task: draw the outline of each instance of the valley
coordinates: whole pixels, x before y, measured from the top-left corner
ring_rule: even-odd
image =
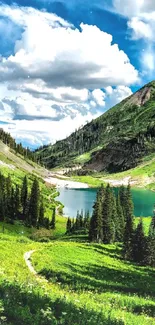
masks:
[[[151,121],[152,115],[151,107],[154,94],[154,82],[117,106],[117,110],[122,112],[121,122],[123,129],[126,124],[126,137],[119,128],[117,142],[113,143],[116,130],[115,124],[118,118],[115,107],[102,117],[76,132],[68,139],[49,147],[43,148],[34,153],[19,146],[8,136],[10,144],[0,141],[0,169],[1,173],[0,206],[0,256],[1,260],[0,273],[0,324],[5,325],[113,325],[155,325],[154,247],[154,221],[153,217],[155,182],[154,126]],[[129,116],[134,120],[134,133],[129,126],[130,122],[122,119],[124,108],[130,112]],[[25,176],[27,181],[26,213],[23,208],[22,192]],[[147,129],[142,123],[143,131],[139,131],[140,125],[138,121],[148,115]],[[100,131],[105,123],[111,119],[113,127],[106,126],[106,133]],[[38,197],[34,198],[33,184],[37,184]],[[138,263],[134,248],[140,252],[142,258]],[[111,237],[106,241],[103,236],[102,230]],[[8,209],[2,209],[5,201]],[[79,152],[79,143],[84,145]],[[125,245],[127,255],[123,255]],[[103,225],[107,217],[107,226]],[[87,135],[90,141],[80,142],[86,140]],[[109,161],[115,162],[112,167]],[[125,233],[129,238],[125,239]]]

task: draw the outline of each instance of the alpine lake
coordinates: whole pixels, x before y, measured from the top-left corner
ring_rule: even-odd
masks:
[[[89,210],[90,214],[92,213],[93,205],[95,201],[96,197],[97,190],[96,188],[92,189],[93,188],[83,189],[75,189],[59,188],[59,192],[60,194],[58,198],[59,201],[64,205],[63,212],[65,216],[69,216],[73,218],[76,217],[77,211],[78,209],[79,211],[83,210],[84,212]],[[152,191],[139,188],[135,188],[133,189],[132,190],[132,194],[134,205],[134,215],[137,217],[145,217],[152,216],[153,214],[153,210],[155,202],[155,192],[152,192]],[[118,188],[114,188],[115,193],[117,194],[118,190]]]

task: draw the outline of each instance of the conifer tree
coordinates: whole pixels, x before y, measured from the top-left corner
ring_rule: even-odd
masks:
[[[90,220],[89,209],[86,213],[85,211],[84,221],[84,225],[83,225],[86,231],[87,230],[88,232],[90,225]]]
[[[83,211],[82,209],[79,217],[79,228],[82,228],[83,226]]]
[[[38,178],[35,178],[32,185],[31,192],[29,208],[29,217],[30,225],[31,225],[36,228],[38,220],[39,216],[39,206],[40,194],[39,183],[37,179]]]
[[[135,231],[134,232],[132,244],[132,253],[133,261],[138,263],[140,264],[144,264],[145,257],[146,251],[146,239],[144,233],[142,217]]]
[[[102,214],[103,214],[103,242],[108,244],[109,243],[113,242],[115,234],[114,223],[113,225],[112,214],[112,201],[113,203],[111,189],[109,184],[108,184],[105,191],[105,198],[104,198]]]
[[[37,223],[38,228],[41,227],[45,226],[44,225],[44,211],[45,213],[44,209],[44,205],[42,200],[39,208],[39,214],[38,225]]]
[[[21,190],[21,202],[23,211],[21,212],[23,212],[23,216],[26,217],[27,204],[28,198],[28,185],[27,176],[25,176],[23,180],[23,182]]]
[[[80,214],[78,210],[77,213],[77,214],[75,222],[75,230],[79,230],[80,226]]]
[[[128,260],[131,260],[132,258],[132,243],[134,231],[133,222],[132,218],[129,216],[126,222],[125,227],[124,233],[123,246],[123,257]]]
[[[72,223],[70,218],[67,219],[66,229],[66,233],[69,234],[71,233]]]
[[[96,198],[96,201],[93,207],[93,212],[92,217],[90,221],[89,237],[91,241],[102,242],[103,240],[103,230],[102,213],[102,204],[100,190],[98,190]]]
[[[55,229],[56,227],[56,209],[54,206],[52,213],[52,217],[50,225],[51,225],[51,229]]]
[[[20,190],[18,185],[16,185],[14,196],[14,202],[15,216],[18,220],[19,217],[20,207]]]
[[[44,217],[44,226],[46,229],[50,229],[50,222],[48,217]]]
[[[126,187],[125,189],[124,185],[122,185],[119,190],[120,204],[122,208],[124,219],[126,222],[126,208],[127,194]]]
[[[147,264],[153,267],[155,267],[155,208],[154,211],[154,217],[153,215],[152,220],[150,224],[149,233],[147,241]]]
[[[132,258],[132,243],[134,231],[134,227],[133,210],[134,208],[132,199],[131,192],[130,184],[129,184],[126,191],[126,203],[125,207],[126,217],[126,221],[124,234],[123,247],[123,255],[125,259],[127,259],[131,260]]]
[[[11,222],[13,223],[14,219],[18,217],[16,216],[15,201],[15,192],[13,186],[11,189],[11,193],[10,202],[8,202],[8,217],[9,217]]]
[[[123,241],[124,235],[125,223],[123,211],[120,200],[120,195],[118,191],[117,200],[117,220],[116,235],[116,240],[119,242]]]

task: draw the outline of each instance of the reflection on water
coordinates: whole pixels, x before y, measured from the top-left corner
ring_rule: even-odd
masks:
[[[92,207],[94,202],[96,198],[96,193],[97,189],[71,189],[61,188],[60,190],[59,188],[60,195],[57,199],[62,202],[65,206],[64,210],[64,214],[71,217],[75,217],[77,212],[77,210],[88,210],[92,213]],[[132,192],[135,209],[134,214],[135,212],[135,216],[152,216],[153,207],[155,202],[155,193],[147,190],[141,189],[132,189]],[[117,192],[118,189],[113,189]]]

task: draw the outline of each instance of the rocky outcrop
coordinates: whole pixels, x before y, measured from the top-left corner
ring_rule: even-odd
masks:
[[[99,171],[118,172],[130,169],[136,167],[140,159],[147,154],[147,149],[144,143],[145,142],[138,143],[138,139],[136,137],[135,139],[127,140],[122,139],[121,141],[117,142],[113,142],[109,144],[106,148],[99,151],[93,155],[92,154],[92,158],[89,163],[84,166],[86,169],[90,169],[94,170]]]

